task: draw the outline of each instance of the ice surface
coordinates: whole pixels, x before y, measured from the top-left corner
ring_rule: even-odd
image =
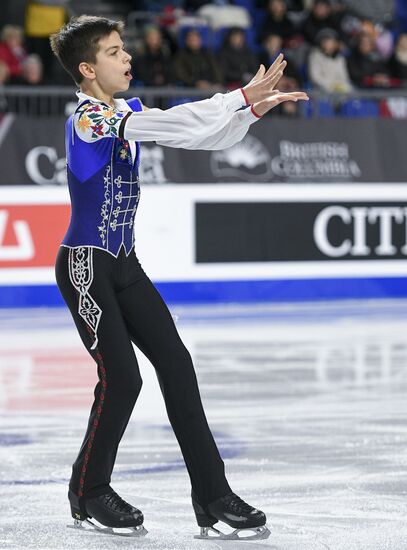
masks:
[[[111,485],[124,498],[143,510],[148,537],[137,540],[72,530],[65,526],[72,523],[66,494],[71,465],[80,447],[96,382],[96,369],[80,340],[67,310],[0,310],[0,548],[73,549],[147,548],[157,550],[234,549],[313,550],[403,550],[407,548],[407,304],[403,302],[367,302],[363,303],[284,306],[176,308],[179,331],[193,358],[208,419],[225,462],[227,475],[233,489],[243,498],[266,512],[272,535],[268,540],[251,542],[203,541],[192,538],[198,531],[189,498],[189,480],[177,442],[169,425],[154,369],[137,350],[144,384],[117,457]]]

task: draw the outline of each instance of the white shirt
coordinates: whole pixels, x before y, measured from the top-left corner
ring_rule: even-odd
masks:
[[[231,146],[243,139],[252,123],[260,119],[251,108],[237,110],[247,106],[241,88],[225,94],[217,93],[212,98],[176,106],[166,110],[155,108],[139,112],[133,112],[124,99],[114,99],[114,108],[99,100],[80,92],[76,92],[81,104],[85,100],[92,102],[87,104],[74,115],[74,125],[77,135],[86,142],[92,142],[105,137],[119,137],[119,132],[132,145],[131,141],[154,141],[160,145],[177,148],[210,150],[223,149]],[[131,114],[122,122],[129,110]],[[100,108],[94,112],[95,104]]]

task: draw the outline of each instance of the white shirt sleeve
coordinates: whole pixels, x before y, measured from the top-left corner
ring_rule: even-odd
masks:
[[[227,148],[242,140],[248,131],[251,124],[261,118],[254,114],[250,108],[233,113],[232,118],[224,126],[219,128],[213,133],[208,135],[206,132],[197,132],[195,136],[189,135],[188,140],[179,135],[175,139],[163,140],[157,140],[157,144],[159,145],[177,148],[211,150],[219,150]]]
[[[256,118],[251,112],[235,118],[236,110],[246,105],[244,97],[240,89],[226,94],[217,93],[212,98],[176,106],[165,111],[153,108],[141,113],[133,113],[125,122],[124,135],[125,139],[132,139],[140,141],[155,141],[159,144],[177,148],[192,149],[199,149],[224,148],[228,146],[221,143],[222,137],[225,136],[225,143],[231,140],[231,134],[235,135],[239,124],[249,120],[253,123]],[[243,136],[247,133],[248,124],[243,124],[244,130]]]
[[[155,108],[138,112],[124,112],[100,103],[87,103],[75,113],[74,124],[76,132],[86,143],[109,137],[122,137],[127,140],[148,141],[155,141],[162,145],[191,149],[219,149],[227,147],[241,139],[246,133],[250,124],[258,118],[248,109],[236,113],[237,109],[246,105],[245,99],[240,88],[232,92],[224,94],[217,93],[212,98],[176,106],[167,110],[163,110]]]

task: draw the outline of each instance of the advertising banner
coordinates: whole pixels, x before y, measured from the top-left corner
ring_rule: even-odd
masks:
[[[287,119],[269,116],[252,125],[249,133],[242,142],[222,151],[191,151],[158,146],[154,142],[142,144],[140,179],[145,184],[166,183],[316,183],[404,182],[406,178],[405,155],[407,148],[407,135],[404,121],[380,119]],[[0,172],[0,185],[66,185],[66,165],[64,141],[65,118],[24,118],[9,114],[0,121],[0,158],[3,168]]]
[[[263,302],[390,297],[407,297],[407,187],[401,184],[339,185],[219,185],[142,185],[141,200],[135,221],[135,252],[144,270],[169,302]],[[56,285],[54,267],[58,248],[69,225],[70,214],[69,195],[66,187],[4,186],[0,188],[0,307],[64,305]]]
[[[324,203],[304,202],[270,202],[196,203],[196,262],[301,262],[357,260],[361,261],[393,259],[407,261],[407,202],[366,202],[329,202]]]
[[[68,226],[70,211],[69,205],[54,204],[50,205],[44,204],[22,205],[0,204],[0,268],[23,267],[48,267],[54,264],[58,248]]]

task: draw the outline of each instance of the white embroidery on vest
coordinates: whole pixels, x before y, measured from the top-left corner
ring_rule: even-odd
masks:
[[[110,192],[110,177],[111,165],[107,165],[104,177],[104,201],[102,204],[100,213],[102,217],[102,222],[100,226],[98,226],[99,234],[101,238],[103,246],[106,246],[107,221],[109,217],[111,199]]]

